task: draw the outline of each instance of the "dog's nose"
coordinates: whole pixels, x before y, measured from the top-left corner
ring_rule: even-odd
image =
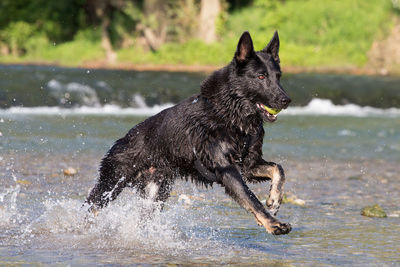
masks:
[[[281,100],[282,105],[286,107],[288,106],[291,101],[292,100],[288,97],[283,97]]]

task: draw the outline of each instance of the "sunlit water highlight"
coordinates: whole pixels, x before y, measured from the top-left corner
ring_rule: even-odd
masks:
[[[166,104],[149,107],[145,105],[135,108],[133,107],[123,108],[117,105],[112,105],[108,104],[103,106],[95,107],[86,106],[70,108],[50,107],[13,107],[6,109],[0,109],[0,115],[51,115],[67,116],[72,115],[112,115],[119,116],[123,115],[146,116],[153,115],[169,107],[173,106],[173,104]],[[400,118],[400,108],[389,108],[385,109],[370,107],[369,106],[363,107],[353,104],[339,105],[335,105],[328,99],[324,99],[314,98],[306,106],[300,107],[290,107],[281,114],[286,115],[312,115],[316,116],[320,115],[335,116],[366,117],[378,117],[382,116]],[[137,95],[138,100],[143,98],[139,95]]]

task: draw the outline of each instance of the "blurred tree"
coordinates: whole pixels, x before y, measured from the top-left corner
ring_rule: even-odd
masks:
[[[122,10],[115,10],[113,14],[109,32],[110,34],[111,41],[114,47],[123,48],[127,48],[134,45],[138,35],[136,28],[138,24],[141,20],[143,12],[142,11],[142,6],[139,1],[127,0]]]
[[[273,9],[277,7],[277,5],[284,3],[287,0],[253,0],[252,5],[253,3],[253,6],[266,9]]]
[[[0,0],[0,41],[3,55],[9,51],[14,55],[21,55],[25,53],[29,46],[29,40],[33,39],[55,43],[72,40],[75,34],[83,26],[85,20],[81,18],[84,13],[82,8],[85,0],[56,1],[38,0],[33,1],[27,0]]]
[[[99,35],[95,34],[100,40],[106,55],[106,60],[111,63],[116,60],[116,54],[113,47],[127,47],[136,43],[154,51],[158,50],[162,44],[168,41],[177,42],[186,42],[194,37],[198,37],[208,43],[215,41],[217,37],[217,32],[221,25],[219,18],[221,11],[225,9],[226,0],[70,0],[66,1],[30,0],[0,0],[0,10],[7,10],[0,13],[0,47],[4,54],[10,51],[15,55],[23,54],[27,50],[24,45],[28,39],[37,38],[42,42],[60,43],[74,39],[79,32],[97,32],[95,28],[99,28]],[[79,34],[80,38],[87,36],[87,34]]]
[[[3,39],[8,48],[14,56],[18,56],[24,53],[26,48],[25,45],[29,38],[31,38],[34,32],[35,28],[34,26],[25,22],[21,21],[16,21],[18,22],[13,22],[8,25],[1,33],[1,39]]]
[[[216,22],[219,15],[222,10],[220,0],[201,0],[201,4],[199,22],[199,38],[203,40],[204,42],[209,43],[215,42],[217,39]]]
[[[122,10],[126,4],[126,0],[87,0],[86,5],[86,9],[89,17],[92,23],[100,22],[101,32],[101,44],[106,54],[106,61],[113,64],[116,60],[117,55],[113,49],[111,40],[110,35],[110,27],[113,16],[116,10]]]
[[[199,20],[198,22],[199,12],[199,0],[177,0],[173,1],[169,1],[168,16],[170,21],[170,25],[168,31],[168,41],[184,43],[194,37],[198,30]]]
[[[169,22],[168,13],[168,1],[158,0],[143,0],[143,15],[141,21],[137,26],[137,30],[141,33],[142,37],[140,41],[141,41],[142,45],[154,51],[158,49],[166,40],[167,36],[167,31]]]
[[[82,25],[82,21],[81,17],[82,13],[82,8],[86,0],[53,1],[43,0],[37,0],[33,1],[29,0],[0,0],[0,29],[4,29],[10,23],[18,21],[23,21],[34,25],[38,31],[43,31],[49,38],[51,40],[55,42],[69,40],[73,39],[74,35]]]
[[[255,1],[258,1],[256,0],[226,0],[226,1],[228,4],[229,11],[234,11],[232,10],[243,8],[250,5],[251,4]]]

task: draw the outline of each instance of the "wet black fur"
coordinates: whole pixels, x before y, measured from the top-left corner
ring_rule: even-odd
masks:
[[[268,180],[268,177],[256,178],[251,175],[251,169],[266,162],[262,159],[262,147],[264,132],[263,123],[266,119],[263,113],[255,104],[262,103],[273,108],[285,109],[291,100],[279,84],[281,73],[278,54],[279,40],[277,32],[268,45],[261,51],[255,53],[249,32],[245,32],[241,37],[233,60],[226,66],[207,77],[201,85],[201,92],[186,99],[180,103],[157,114],[136,125],[122,138],[116,141],[101,162],[99,180],[88,196],[87,202],[94,208],[101,208],[116,197],[126,185],[135,187],[142,196],[146,196],[145,188],[149,181],[161,186],[154,200],[165,201],[176,178],[181,178],[205,185],[219,184],[225,187],[227,193],[243,206],[243,199],[249,196],[257,207],[260,203],[247,187],[245,181],[258,182]]]

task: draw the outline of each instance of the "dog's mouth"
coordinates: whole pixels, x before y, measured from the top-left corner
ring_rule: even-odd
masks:
[[[271,108],[263,104],[259,103],[256,104],[258,108],[259,109],[263,112],[262,113],[264,121],[273,122],[275,122],[277,119],[277,115],[281,110],[282,109],[277,109]]]

